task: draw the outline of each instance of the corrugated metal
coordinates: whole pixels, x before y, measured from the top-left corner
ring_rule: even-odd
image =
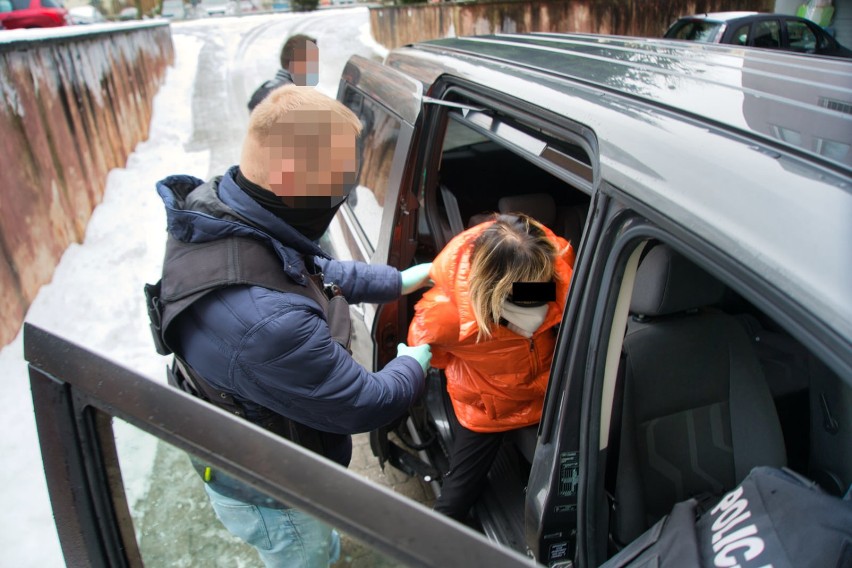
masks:
[[[446,3],[423,5],[391,6],[370,8],[371,28],[374,38],[382,45],[393,48],[415,42],[438,38],[496,33],[553,32],[572,32],[661,37],[670,24],[683,15],[711,11],[741,10],[772,11],[774,0],[706,0],[700,3],[693,0],[574,0],[570,1],[520,1],[488,3]]]
[[[13,339],[30,304],[41,285],[49,281],[59,259],[69,243],[81,241],[91,212],[101,200],[108,170],[123,166],[136,144],[147,138],[153,99],[174,56],[169,25],[159,24],[123,25],[93,33],[69,33],[0,43],[0,238],[0,305],[4,314],[0,322],[0,346]]]

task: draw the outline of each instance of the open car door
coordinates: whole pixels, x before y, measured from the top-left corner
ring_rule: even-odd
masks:
[[[336,258],[391,265],[403,269],[411,265],[414,258],[418,200],[413,156],[420,126],[423,95],[423,84],[385,65],[359,56],[353,56],[347,63],[340,82],[338,98],[359,117],[363,128],[358,141],[359,165],[357,184],[337,216],[328,233],[326,245]],[[379,306],[368,304],[351,306],[353,324],[352,351],[357,361],[369,369],[379,369],[396,356],[396,345],[406,339],[407,325],[404,307],[400,309],[400,301]],[[373,433],[371,446],[382,463],[406,457],[388,448],[385,431]]]

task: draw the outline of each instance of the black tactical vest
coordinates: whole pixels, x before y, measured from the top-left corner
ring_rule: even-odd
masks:
[[[157,283],[144,286],[152,333],[158,353],[168,355],[173,353],[169,336],[169,325],[187,308],[210,292],[234,285],[254,285],[277,291],[302,295],[316,302],[323,310],[333,338],[345,348],[349,349],[351,327],[347,302],[336,285],[323,283],[322,274],[304,274],[306,281],[304,285],[292,281],[281,268],[281,259],[262,242],[251,238],[231,237],[203,243],[186,243],[168,236],[162,279]],[[236,415],[248,419],[243,403],[228,393],[215,388],[194,370],[179,354],[175,353],[174,363],[168,371],[168,383]],[[267,409],[258,413],[255,408],[250,421],[324,456],[327,444],[337,442],[341,435],[318,431]],[[269,507],[282,505],[220,473],[212,486],[221,493],[242,500]],[[206,482],[211,483],[210,469],[193,459],[194,465]]]

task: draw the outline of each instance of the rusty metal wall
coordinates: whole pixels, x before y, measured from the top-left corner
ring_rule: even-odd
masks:
[[[136,145],[147,138],[152,111],[152,100],[174,58],[174,50],[168,23],[118,25],[94,32],[68,30],[53,37],[0,42],[0,222],[0,346],[15,338],[27,310],[42,284],[49,282],[58,261],[69,244],[82,241],[89,216],[102,197],[109,169],[123,166]]]
[[[656,37],[661,37],[669,25],[680,16],[704,12],[735,10],[773,11],[774,0],[565,0],[559,1],[520,1],[485,3],[450,3],[370,8],[372,36],[387,49],[419,41],[451,36],[539,31],[546,32],[577,32]]]

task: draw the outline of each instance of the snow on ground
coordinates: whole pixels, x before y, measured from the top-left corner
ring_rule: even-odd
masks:
[[[110,171],[103,203],[96,208],[88,225],[84,244],[70,244],[56,269],[52,282],[42,287],[27,315],[27,321],[70,339],[147,376],[161,378],[165,362],[154,354],[141,295],[144,280],[155,279],[161,266],[164,249],[165,213],[152,183],[177,170],[204,176],[207,170],[207,153],[185,153],[183,146],[190,128],[189,103],[200,41],[190,36],[175,36],[177,55],[175,66],[168,70],[167,80],[155,100],[150,139],[138,145],[124,168]],[[4,456],[0,492],[4,506],[0,512],[0,565],[13,567],[47,567],[63,565],[46,489],[32,409],[26,365],[22,356],[22,332],[0,352],[0,372],[7,387],[7,411],[0,414],[0,452]]]

